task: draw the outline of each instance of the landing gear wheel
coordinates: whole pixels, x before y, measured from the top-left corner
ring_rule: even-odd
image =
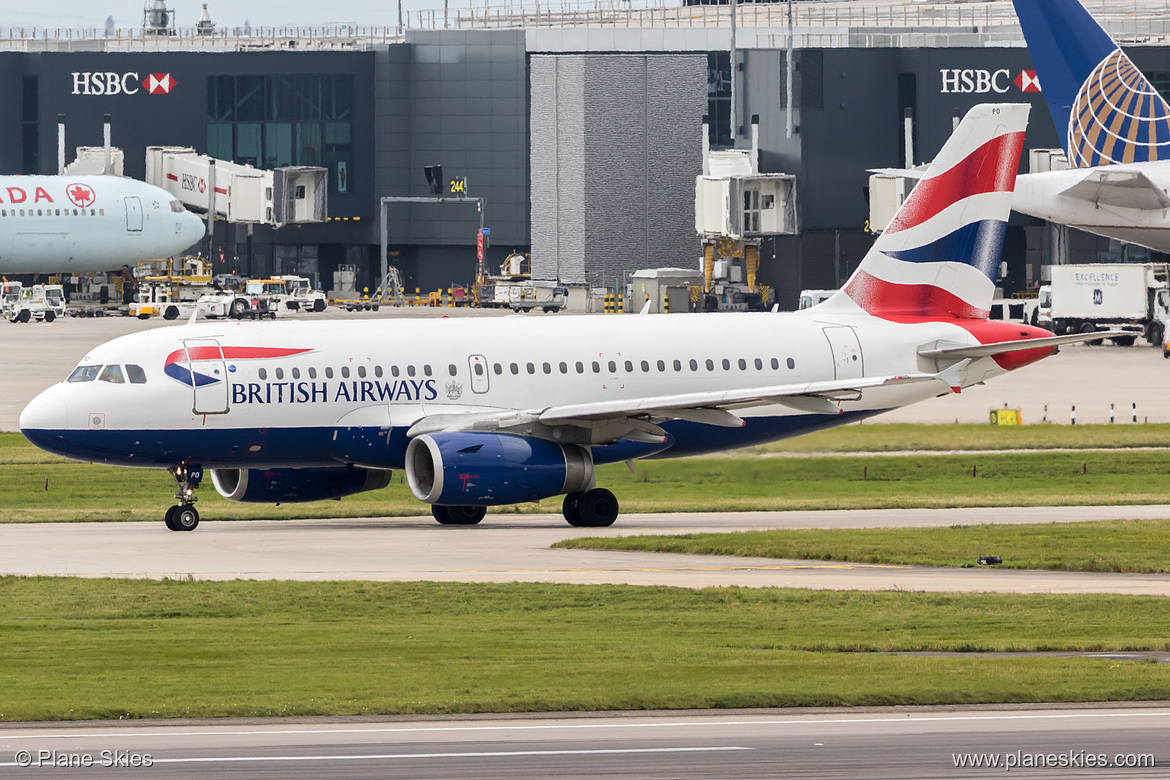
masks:
[[[619,513],[618,501],[612,492],[606,489],[595,488],[579,494],[576,507],[576,523],[566,517],[570,524],[582,527],[608,527],[614,523]]]
[[[175,512],[172,518],[172,524],[177,531],[192,531],[199,525],[199,514],[193,505],[181,505],[174,508]]]
[[[172,506],[167,509],[164,518],[164,522],[167,528],[171,531],[177,531],[181,530],[174,524],[174,517],[179,508],[178,506]]]
[[[582,525],[579,512],[579,503],[582,492],[574,492],[565,495],[562,507],[562,512],[567,522],[571,525],[576,527]]]
[[[448,506],[432,505],[432,515],[440,524],[449,525],[476,525],[486,516],[486,507],[478,506]]]

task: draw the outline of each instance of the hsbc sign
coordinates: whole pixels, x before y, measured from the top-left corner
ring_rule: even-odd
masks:
[[[1011,71],[1003,69],[993,71],[982,69],[940,69],[942,94],[960,93],[967,94],[1008,93],[1013,85],[1021,92],[1041,92],[1040,84],[1035,71],[1023,70],[1013,78]]]
[[[152,95],[169,94],[177,83],[169,73],[152,73],[143,78],[136,72],[72,72],[72,95],[109,96],[122,94],[133,95],[141,91]]]

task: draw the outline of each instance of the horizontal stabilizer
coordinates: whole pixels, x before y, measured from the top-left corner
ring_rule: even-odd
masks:
[[[1062,195],[1101,205],[1142,210],[1161,210],[1170,208],[1170,197],[1151,181],[1144,172],[1123,167],[1112,166],[1093,169],[1091,173],[1075,185],[1063,191]]]
[[[917,180],[922,179],[926,173],[926,168],[905,169],[895,168],[876,168],[866,170],[870,174],[890,176]]]
[[[1076,343],[1123,336],[1131,336],[1135,334],[1122,331],[1103,331],[1089,334],[1074,334],[1041,338],[1016,340],[994,343],[919,350],[918,354],[922,357],[930,359],[964,359],[994,356],[1005,353],[1058,346],[1064,344]]]

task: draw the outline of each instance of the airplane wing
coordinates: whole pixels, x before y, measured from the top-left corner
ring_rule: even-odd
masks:
[[[1016,340],[984,344],[951,346],[917,350],[920,356],[931,359],[958,359],[988,357],[1011,352],[1042,348],[1123,336],[1134,336],[1134,333],[1122,331],[1103,331],[1086,334],[1073,334],[1043,338]]]
[[[1109,166],[1093,169],[1090,175],[1059,194],[1101,205],[1146,210],[1159,210],[1170,208],[1170,197],[1143,172],[1119,166]]]
[[[867,389],[937,381],[954,391],[958,380],[950,376],[953,367],[939,374],[915,374],[778,385],[727,390],[684,393],[555,406],[528,410],[505,410],[463,415],[432,415],[419,420],[408,431],[409,438],[428,433],[462,431],[510,432],[541,437],[555,429],[580,429],[584,439],[547,436],[559,441],[596,444],[623,439],[651,443],[661,443],[667,434],[657,423],[677,419],[727,427],[742,427],[746,422],[730,410],[778,403],[802,411],[824,414],[841,414],[837,401],[860,399]]]

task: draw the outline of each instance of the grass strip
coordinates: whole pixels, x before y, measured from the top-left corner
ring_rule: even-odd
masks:
[[[622,463],[598,468],[598,484],[614,490],[625,512],[792,510],[867,508],[1037,506],[1170,503],[1170,483],[1165,478],[1165,452],[1121,450],[1112,452],[1006,453],[891,457],[878,455],[818,457],[718,457],[636,462],[633,474]],[[173,482],[164,470],[106,467],[58,459],[0,464],[0,522],[158,520],[172,502]],[[387,489],[326,502],[275,505],[231,503],[219,497],[207,479],[199,492],[201,512],[205,518],[227,520],[426,515],[430,508],[413,498],[401,474]],[[498,508],[498,512],[560,513],[560,496],[540,502]]]
[[[993,555],[1002,557],[1001,568],[1036,569],[1084,572],[1170,573],[1164,542],[1170,533],[1170,519],[1146,519],[1013,525],[983,524],[932,528],[779,530],[658,536],[654,535],[604,538],[574,538],[555,543],[554,547],[852,562],[862,563],[968,567],[976,565],[980,556]]]
[[[0,580],[0,720],[541,711],[561,710],[1130,700],[1170,698],[1170,664],[1069,657],[944,658],[880,655],[884,651],[1086,651],[1166,649],[1170,620],[1164,599],[1126,596],[978,595],[723,588],[715,589],[531,584],[235,582],[100,580],[7,577]]]

